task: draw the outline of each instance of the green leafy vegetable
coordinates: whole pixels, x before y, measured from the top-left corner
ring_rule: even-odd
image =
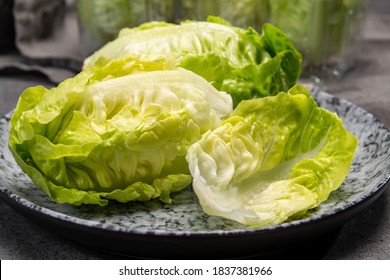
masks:
[[[100,43],[106,43],[106,42],[114,39],[117,35],[119,30],[122,28],[139,24],[145,20],[145,16],[144,12],[145,6],[145,0],[91,0],[77,0],[77,11],[83,23],[94,38]]]
[[[127,59],[136,55],[169,57],[172,66],[188,69],[208,80],[218,90],[225,91],[232,95],[234,107],[242,100],[277,94],[278,92],[287,90],[293,85],[299,77],[301,69],[301,57],[284,33],[270,24],[263,25],[262,36],[252,28],[243,29],[232,26],[221,18],[210,17],[208,22],[187,21],[177,25],[164,22],[150,22],[134,28],[126,28],[121,31],[117,39],[107,44],[85,60],[84,68],[92,67],[102,57],[108,59]]]
[[[189,146],[200,139],[201,135],[219,124],[221,118],[232,111],[232,100],[228,94],[218,91],[203,78],[185,69],[157,70],[162,64],[158,61],[144,64],[135,60],[126,67],[132,74],[123,76],[123,73],[112,71],[114,65],[97,66],[61,83],[58,87],[49,90],[42,87],[29,88],[22,94],[11,120],[9,146],[17,162],[25,173],[56,202],[78,205],[83,204],[93,204],[106,205],[109,199],[125,202],[134,200],[145,201],[158,197],[165,202],[170,202],[170,193],[181,190],[190,184],[191,178],[185,158]]]
[[[353,42],[351,39],[355,37],[359,31],[364,17],[366,6],[366,0],[334,0],[318,1],[296,0],[273,0],[269,1],[270,11],[270,21],[284,31],[304,57],[304,63],[313,66],[323,66],[327,64],[331,56],[338,55],[352,46]]]
[[[187,156],[193,180],[193,187],[205,212],[210,215],[222,216],[252,226],[263,226],[279,224],[293,217],[298,217],[308,210],[317,206],[326,199],[331,192],[339,187],[347,175],[357,147],[357,138],[344,128],[341,120],[337,115],[317,106],[310,94],[303,86],[295,86],[287,93],[282,92],[275,96],[241,102],[230,115],[218,128],[203,135],[201,139],[190,147]]]
[[[77,0],[77,10],[82,22],[91,34],[99,43],[103,44],[116,38],[120,29],[127,27],[134,27],[145,22],[154,21],[161,21],[176,22],[183,9],[180,1],[174,0]]]
[[[27,89],[20,98],[11,120],[9,147],[21,169],[57,203],[106,205],[110,199],[121,202],[146,201],[156,198],[169,203],[171,194],[188,186],[191,182],[203,208],[207,214],[225,217],[252,226],[273,225],[301,215],[326,200],[331,192],[339,187],[347,174],[357,146],[357,139],[343,127],[342,121],[337,115],[319,107],[306,89],[301,86],[294,86],[301,72],[301,57],[284,33],[273,25],[264,24],[261,35],[252,28],[244,29],[232,26],[221,18],[209,17],[209,22],[187,21],[178,25],[165,22],[148,22],[138,27],[122,29],[118,37],[85,60],[83,72],[53,88],[35,87]]]
[[[262,25],[267,21],[269,15],[268,2],[267,0],[212,0],[214,1],[206,0],[199,0],[195,1],[191,0],[181,0],[182,8],[179,17],[183,19],[200,20],[206,20],[209,15],[218,16],[223,18],[230,22],[235,26],[246,28],[250,26],[257,30],[261,30]]]

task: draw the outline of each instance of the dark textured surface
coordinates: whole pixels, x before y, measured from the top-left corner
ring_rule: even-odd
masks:
[[[370,13],[365,31],[365,40],[360,47],[360,51],[354,68],[341,79],[322,85],[323,89],[336,96],[346,99],[370,112],[390,129],[390,52],[390,8],[386,0],[372,0]],[[270,255],[258,256],[263,258],[310,259],[390,259],[390,192],[389,187],[380,198],[368,209],[345,224],[342,228],[320,237]],[[58,235],[24,217],[0,199],[0,259],[105,259],[120,258],[120,256],[108,254],[69,240]],[[11,110],[15,105],[19,96],[15,92],[20,93],[28,86],[37,84],[50,85],[42,76],[19,76],[7,75],[0,77],[0,112],[2,116]]]

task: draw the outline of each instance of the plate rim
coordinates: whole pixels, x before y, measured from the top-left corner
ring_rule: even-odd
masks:
[[[284,223],[283,226],[278,225],[258,228],[251,228],[227,230],[199,231],[190,232],[184,231],[179,234],[175,231],[165,231],[137,230],[131,229],[122,231],[111,228],[93,227],[90,225],[80,222],[75,222],[75,220],[61,219],[57,216],[49,215],[44,211],[40,211],[43,207],[33,203],[23,198],[19,198],[32,205],[23,204],[12,198],[14,193],[10,194],[8,189],[0,182],[0,197],[8,204],[16,210],[21,210],[25,212],[29,212],[36,216],[41,215],[49,220],[51,219],[65,223],[75,225],[78,227],[92,228],[101,231],[112,233],[117,233],[131,235],[169,237],[173,237],[177,238],[194,236],[195,237],[205,236],[209,237],[219,237],[227,235],[248,235],[263,233],[282,231],[288,230],[292,228],[296,228],[305,227],[312,224],[321,223],[325,221],[339,218],[339,216],[350,212],[354,212],[360,208],[363,208],[368,201],[373,202],[383,194],[390,182],[390,175],[384,180],[376,185],[378,186],[375,191],[371,192],[362,199],[349,205],[346,207],[330,214],[321,216],[314,219],[303,219]],[[46,208],[44,208],[63,217],[69,216],[68,215]],[[84,219],[76,218],[77,221],[84,221]],[[37,207],[30,207],[32,206],[39,206]]]

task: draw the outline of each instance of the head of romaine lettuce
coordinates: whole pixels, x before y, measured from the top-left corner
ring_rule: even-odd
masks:
[[[244,29],[232,26],[221,18],[215,17],[209,17],[208,21],[186,21],[177,25],[164,22],[149,22],[138,27],[122,29],[117,38],[102,47],[84,61],[84,69],[92,66],[102,57],[107,59],[126,60],[135,55],[151,55],[164,57],[168,56],[172,65],[190,70],[208,80],[218,90],[224,91],[232,95],[234,107],[243,100],[272,95],[276,94],[281,91],[286,91],[295,84],[301,73],[301,56],[282,31],[270,24],[264,24],[261,35],[252,28]]]
[[[83,204],[107,204],[109,199],[125,202],[136,200],[145,201],[158,197],[165,202],[170,202],[170,193],[181,190],[191,183],[191,178],[185,158],[189,146],[201,138],[202,134],[218,125],[221,118],[232,111],[232,101],[230,95],[216,90],[203,78],[187,70],[180,69],[145,71],[149,67],[159,66],[159,62],[143,65],[143,71],[115,78],[104,72],[85,71],[49,90],[40,86],[30,88],[23,92],[11,120],[9,146],[17,162],[25,173],[56,202],[78,205]],[[133,62],[128,69],[139,68],[142,63]]]
[[[305,67],[309,66],[322,67],[329,63],[330,58],[342,54],[343,51],[353,47],[356,41],[351,39],[356,38],[361,29],[364,18],[366,7],[368,1],[362,0],[335,0],[317,1],[297,0],[293,1],[289,0],[273,0],[269,2],[270,18],[273,24],[282,29],[291,40],[298,50],[302,53]]]
[[[100,45],[114,39],[117,35],[118,31],[124,27],[137,25],[146,21],[145,12],[145,0],[77,0],[76,3],[77,11],[81,21],[95,40],[96,39]]]
[[[275,96],[241,102],[230,115],[219,127],[203,135],[201,139],[190,147],[187,156],[193,180],[193,187],[205,212],[210,215],[225,217],[253,227],[274,225],[304,214],[307,210],[315,207],[328,198],[329,194],[340,186],[347,175],[357,147],[357,138],[343,127],[342,121],[336,114],[319,107],[304,86],[295,86],[286,93],[282,92]]]

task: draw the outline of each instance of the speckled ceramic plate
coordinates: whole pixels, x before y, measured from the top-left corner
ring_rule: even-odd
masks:
[[[350,173],[340,188],[331,194],[330,198],[316,209],[310,212],[306,218],[275,226],[256,229],[248,229],[241,225],[232,221],[204,214],[191,188],[173,195],[173,201],[171,205],[164,204],[157,200],[146,203],[130,203],[126,204],[112,203],[105,207],[93,206],[78,207],[53,203],[39,188],[38,189],[16,164],[8,149],[8,137],[10,114],[0,119],[0,196],[11,205],[30,218],[52,230],[66,237],[100,249],[130,256],[158,258],[230,258],[251,256],[273,251],[306,239],[335,229],[367,207],[381,195],[390,178],[390,132],[368,112],[350,103],[323,92],[313,93],[319,105],[337,113],[344,119],[345,126],[359,138],[359,146]]]

